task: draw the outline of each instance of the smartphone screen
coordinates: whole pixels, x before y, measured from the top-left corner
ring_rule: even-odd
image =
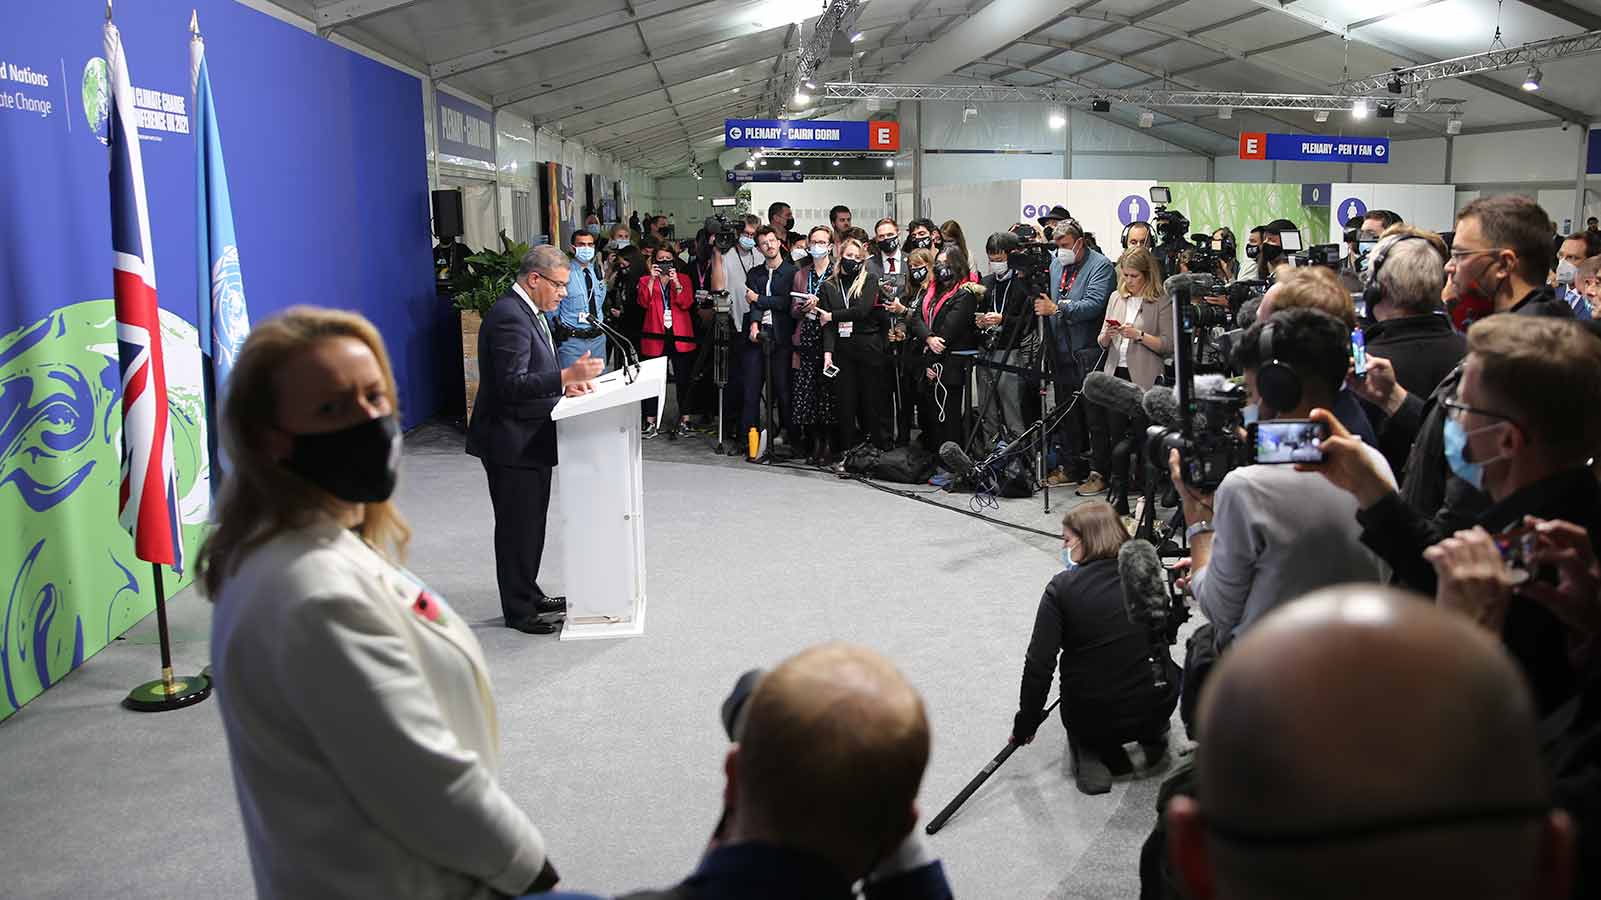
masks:
[[[1251,430],[1255,449],[1255,461],[1259,464],[1285,464],[1322,462],[1323,456],[1319,444],[1328,437],[1326,428],[1322,423],[1307,419],[1283,419],[1257,422]]]
[[[1360,379],[1365,377],[1367,370],[1367,358],[1365,346],[1365,338],[1361,328],[1355,328],[1351,334],[1352,357],[1355,376]]]

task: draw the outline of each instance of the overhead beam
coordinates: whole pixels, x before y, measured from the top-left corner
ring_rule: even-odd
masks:
[[[1077,45],[1086,45],[1123,29],[1126,25],[1122,23],[1110,23],[1104,27],[1096,30],[1071,43]],[[1139,12],[1142,18],[1154,17],[1190,1],[1188,0],[1167,0],[1155,7]],[[1057,20],[995,51],[999,52],[1030,38],[1061,20],[1073,17],[1077,14],[1077,10],[1070,10]],[[1019,68],[1009,68],[996,75],[1002,77],[1027,67],[1045,62],[1057,54],[1051,53],[1030,61]],[[1083,4],[1080,8],[1085,9],[1096,4],[1092,3]],[[984,58],[993,58],[993,53]]]
[[[633,8],[595,15],[566,25],[548,29],[490,47],[457,56],[429,66],[430,77],[442,80],[532,53],[580,40],[618,29],[633,27],[638,23],[716,3],[721,0],[649,0]]]
[[[1522,0],[1525,4],[1558,18],[1588,30],[1601,30],[1601,15],[1560,0]]]
[[[341,27],[352,24],[369,17],[415,5],[419,0],[340,0],[337,2],[317,8],[312,17],[317,27],[318,33],[323,36]]]
[[[581,109],[574,106],[552,108],[539,114],[535,119],[536,124],[558,121],[573,115],[588,115],[658,93],[666,93],[668,102],[674,104],[694,103],[725,94],[733,95],[733,88],[723,87],[715,91],[705,92],[693,97],[675,100],[671,94],[671,90],[721,73],[725,67],[702,73],[694,77],[672,81],[663,86],[648,87],[611,95],[600,102],[583,104]],[[753,80],[744,81],[735,86],[742,94],[747,88],[758,87],[763,89],[755,95],[760,97],[771,78],[770,74]]]
[[[1255,4],[1291,17],[1331,34],[1367,45],[1401,59],[1414,66],[1438,61],[1415,49],[1388,39],[1353,33],[1345,26],[1315,14],[1280,5],[1279,0],[1249,0]],[[1485,75],[1463,75],[1460,80],[1475,87],[1501,96],[1562,120],[1587,124],[1592,117],[1576,109],[1534,95]],[[1366,20],[1355,25],[1367,24],[1373,20]]]

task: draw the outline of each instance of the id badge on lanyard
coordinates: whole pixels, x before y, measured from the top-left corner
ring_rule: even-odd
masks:
[[[670,332],[673,326],[673,310],[669,299],[668,282],[662,282],[663,322],[664,332]]]

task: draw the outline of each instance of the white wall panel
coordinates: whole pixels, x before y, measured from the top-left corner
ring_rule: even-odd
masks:
[[[1551,128],[1547,129],[1459,136],[1454,139],[1452,180],[1457,183],[1484,184],[1536,181],[1572,181],[1575,177],[1577,138],[1574,132]]]
[[[1386,165],[1365,165],[1355,167],[1354,176],[1375,183],[1418,184],[1442,183],[1445,176],[1444,168],[1446,143],[1443,138],[1392,142],[1390,146],[1389,161]]]
[[[843,204],[852,209],[852,223],[872,232],[875,222],[884,216],[893,214],[893,205],[885,196],[893,194],[895,182],[891,179],[833,179],[819,178],[796,184],[774,183],[750,183],[751,210],[766,222],[766,209],[771,203],[781,201],[790,204],[795,217],[795,231],[803,231],[812,226],[828,224],[828,212],[834,205]]]
[[[981,183],[942,184],[925,189],[925,201],[930,218],[939,224],[950,218],[960,222],[969,242],[977,242],[980,247],[990,233],[1008,228],[1020,218],[1021,194],[1021,182],[1016,180]]]
[[[1208,180],[1208,159],[1200,156],[1103,156],[1076,154],[1073,161],[1073,174],[1076,179],[1154,179],[1160,182],[1169,181],[1203,182]]]
[[[1026,178],[1059,178],[1062,172],[1061,156],[1054,155],[979,154],[925,154],[923,158],[923,183],[926,195],[931,187],[958,184],[972,185],[1001,180],[1014,180]]]

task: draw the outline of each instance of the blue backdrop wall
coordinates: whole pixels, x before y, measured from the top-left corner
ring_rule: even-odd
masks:
[[[405,423],[415,425],[439,408],[450,367],[460,367],[459,341],[448,306],[433,295],[421,81],[228,0],[143,0],[116,4],[140,117],[146,184],[170,381],[188,554],[192,560],[206,511],[207,480],[194,327],[196,303],[196,205],[188,42],[191,9],[199,13],[227,162],[245,292],[253,321],[298,303],[357,309],[381,328],[395,365]],[[0,719],[151,610],[149,567],[134,560],[129,537],[116,526],[120,403],[113,336],[107,152],[104,137],[103,0],[8,4],[0,39],[0,448],[0,521],[9,539],[0,543]]]

